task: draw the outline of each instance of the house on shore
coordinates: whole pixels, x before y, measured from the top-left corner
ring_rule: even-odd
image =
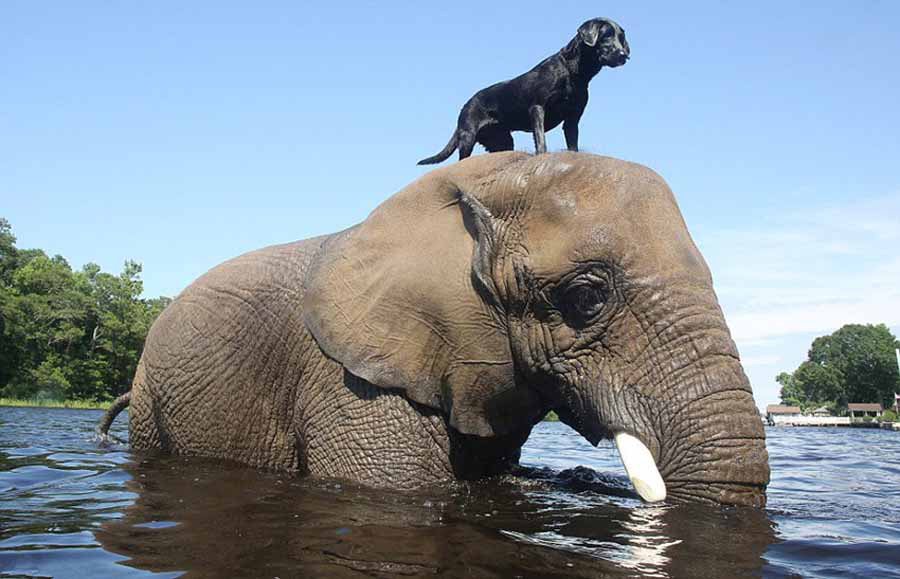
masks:
[[[800,408],[796,406],[778,405],[767,405],[766,410],[767,420],[770,425],[775,425],[792,423],[796,419],[800,417],[802,413]]]
[[[871,417],[873,418],[882,414],[883,409],[880,403],[848,403],[848,410],[851,419],[861,419],[865,417]]]
[[[848,416],[834,416],[826,406],[819,407],[804,414],[799,407],[775,404],[766,406],[766,422],[771,426],[833,427],[841,426],[874,427],[879,425],[873,419],[881,415],[883,410],[879,403],[850,403],[848,407]]]

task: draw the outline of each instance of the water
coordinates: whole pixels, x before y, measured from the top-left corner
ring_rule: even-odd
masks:
[[[900,576],[900,432],[849,429],[767,429],[773,477],[766,510],[642,504],[631,491],[612,446],[594,449],[561,423],[541,423],[524,449],[522,463],[528,467],[518,476],[409,494],[371,490],[341,481],[301,479],[208,461],[132,454],[124,447],[100,448],[90,439],[99,411],[52,409],[0,408],[0,577],[348,577],[436,576],[441,577],[729,577],[740,576],[825,577]],[[114,425],[113,434],[128,437],[124,415]]]

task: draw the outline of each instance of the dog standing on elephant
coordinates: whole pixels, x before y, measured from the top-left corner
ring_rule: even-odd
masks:
[[[610,19],[596,18],[582,23],[573,39],[557,53],[549,57],[527,72],[511,80],[498,83],[477,92],[463,107],[459,115],[457,127],[444,149],[435,155],[419,161],[419,165],[434,164],[444,161],[458,148],[460,161],[470,156],[476,142],[484,146],[488,152],[508,151],[514,148],[512,131],[533,132],[536,154],[546,153],[545,133],[562,123],[567,146],[570,151],[578,151],[578,125],[588,100],[588,84],[603,66],[616,67],[623,65],[630,57],[630,49],[623,29]]]

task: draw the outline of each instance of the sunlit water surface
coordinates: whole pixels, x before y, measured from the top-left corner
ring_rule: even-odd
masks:
[[[374,577],[417,576],[470,577],[698,577],[771,576],[900,577],[900,432],[848,429],[767,429],[772,475],[767,510],[642,504],[631,492],[614,449],[606,444],[595,450],[568,428],[558,423],[540,423],[523,451],[521,476],[410,493],[371,490],[341,481],[303,479],[209,461],[131,454],[124,445],[100,449],[91,436],[99,411],[0,408],[0,577]],[[125,415],[116,422],[113,433],[127,439]]]

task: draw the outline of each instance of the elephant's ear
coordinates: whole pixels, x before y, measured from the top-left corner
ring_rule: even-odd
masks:
[[[474,194],[484,179],[504,166],[523,158],[517,153],[480,156],[426,175],[384,202],[363,223],[336,235],[323,246],[310,271],[304,295],[304,320],[322,350],[352,373],[380,387],[403,390],[411,400],[448,413],[451,425],[462,433],[486,436],[505,433],[535,404],[526,391],[517,392],[510,346],[491,271],[497,222]]]

